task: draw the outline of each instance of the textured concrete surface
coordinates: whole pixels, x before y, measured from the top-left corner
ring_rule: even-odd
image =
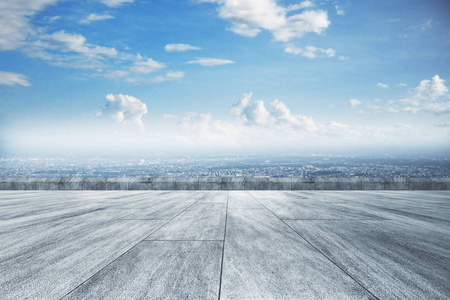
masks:
[[[0,178],[0,190],[450,190],[450,178],[274,178],[270,177],[254,178],[232,177],[214,178],[155,178],[143,177],[141,178]]]
[[[0,191],[0,299],[298,299],[448,299],[450,294],[450,191],[184,191]]]

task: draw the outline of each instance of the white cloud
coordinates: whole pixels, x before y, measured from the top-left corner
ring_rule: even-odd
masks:
[[[268,123],[270,117],[270,113],[266,109],[262,100],[257,100],[252,103],[245,108],[244,111],[247,120],[252,123],[259,125],[264,125]]]
[[[352,106],[352,107],[357,106],[362,104],[362,102],[356,99],[352,99],[348,101],[347,104],[347,105]]]
[[[312,7],[314,6],[314,3],[310,1],[304,1],[298,4],[293,4],[289,5],[286,9],[286,11],[293,11],[305,8]]]
[[[146,60],[144,60],[144,59],[136,61],[132,66],[130,70],[135,73],[143,73],[145,74],[157,71],[161,69],[166,67],[166,65],[162,63],[160,63],[150,58]]]
[[[341,56],[343,55],[337,57],[339,58],[337,59],[342,60],[347,60],[350,58],[346,56]]]
[[[272,111],[272,115],[277,123],[282,124],[292,125],[296,129],[302,129],[308,132],[315,132],[318,128],[315,122],[312,117],[305,116],[301,115],[293,115],[284,103],[278,100],[274,100],[270,105]]]
[[[61,16],[52,16],[54,17],[49,17],[48,19],[48,23],[53,23],[58,20],[61,19]]]
[[[141,119],[143,115],[147,113],[147,107],[145,103],[136,98],[132,96],[119,94],[115,95],[109,94],[105,97],[107,101],[106,105],[102,107],[102,114],[111,115],[116,122],[124,124],[132,123],[138,126],[143,132],[145,129],[144,125]]]
[[[121,4],[132,3],[135,1],[133,0],[100,0],[100,2],[110,7],[117,7],[123,5]]]
[[[0,71],[0,85],[6,85],[11,86],[18,85],[25,86],[29,86],[31,85],[27,79],[27,77],[21,74],[10,72]]]
[[[87,57],[114,56],[116,56],[118,52],[113,48],[103,47],[87,43],[85,37],[79,34],[73,34],[67,33],[63,30],[52,34],[44,35],[40,38],[48,44],[39,44],[48,49],[59,49],[63,52],[73,52],[81,54]]]
[[[242,99],[234,104],[232,106],[229,111],[241,124],[252,125],[273,127],[277,127],[281,130],[286,129],[305,130],[309,132],[313,132],[317,130],[317,126],[314,120],[310,117],[299,115],[293,115],[284,103],[278,100],[274,100],[269,106],[270,112],[265,106],[262,100],[251,102],[252,93],[244,94]]]
[[[408,85],[405,83],[398,83],[397,86],[400,87],[405,87]]]
[[[166,81],[174,81],[184,77],[185,75],[185,73],[181,71],[169,71],[164,75],[157,76],[149,80],[149,83],[156,84],[156,83],[160,83]]]
[[[450,114],[450,102],[441,102],[437,103],[429,103],[425,104],[421,110],[427,112],[437,114],[437,115],[442,114]]]
[[[237,118],[241,121],[245,122],[247,119],[243,113],[245,108],[247,107],[250,101],[253,94],[254,93],[250,93],[248,94],[244,94],[244,96],[241,100],[234,104],[232,106],[229,110],[230,114],[231,114]]]
[[[336,14],[342,16],[346,15],[345,14],[345,11],[342,9],[337,5],[335,7],[336,10]]]
[[[399,110],[415,114],[421,112],[437,114],[450,114],[450,102],[447,100],[450,96],[448,89],[445,85],[445,80],[440,78],[437,74],[430,80],[426,79],[421,81],[418,86],[409,90],[410,96],[396,100],[392,100],[387,103],[391,109],[387,111],[399,111]]]
[[[426,99],[435,100],[440,97],[445,95],[448,93],[448,89],[445,85],[445,80],[441,79],[438,75],[436,75],[430,80],[422,80],[419,85],[419,86],[415,88],[415,96],[421,99]]]
[[[284,51],[287,53],[296,54],[296,55],[300,54],[301,55],[309,58],[324,57],[331,57],[335,56],[335,50],[331,48],[325,49],[319,48],[312,46],[307,46],[303,48],[298,48],[296,47],[292,44],[288,44],[285,49]]]
[[[104,20],[110,19],[114,19],[114,17],[110,15],[104,15],[90,14],[89,16],[84,19],[80,20],[79,23],[82,24],[89,24],[92,22]]]
[[[320,34],[329,26],[330,22],[328,19],[327,12],[322,10],[307,10],[300,13],[288,16],[287,12],[312,6],[311,1],[305,1],[297,5],[286,7],[279,6],[276,0],[209,0],[199,2],[213,2],[219,4],[219,16],[224,19],[229,20],[232,24],[230,30],[238,34],[246,36],[256,36],[262,29],[270,31],[272,33],[274,40],[286,42],[297,37],[301,37],[306,33],[312,32]]]
[[[224,59],[212,58],[199,58],[199,59],[186,62],[186,64],[199,64],[203,66],[213,66],[229,64],[233,64],[235,62],[233,61]]]
[[[202,48],[186,44],[168,44],[165,46],[165,50],[168,52],[178,52],[192,50],[199,50]]]
[[[48,6],[57,3],[59,0],[2,0],[0,3],[0,50],[13,50],[19,48],[26,41],[28,37],[36,33],[36,31],[30,23],[31,17]]]
[[[377,85],[377,87],[383,88],[387,88],[390,87],[386,84],[378,82]]]

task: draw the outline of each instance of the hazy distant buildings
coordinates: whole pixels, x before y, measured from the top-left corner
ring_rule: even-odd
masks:
[[[450,162],[447,158],[421,159],[330,157],[275,156],[248,156],[227,156],[203,158],[182,158],[178,157],[166,158],[117,158],[113,159],[97,158],[76,158],[72,157],[64,158],[0,158],[0,177],[7,177],[257,177],[261,176],[280,177],[450,177]]]

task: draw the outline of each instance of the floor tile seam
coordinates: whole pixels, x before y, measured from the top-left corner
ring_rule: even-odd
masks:
[[[222,281],[223,273],[224,256],[225,250],[226,234],[227,224],[228,214],[229,196],[229,190],[227,193],[227,202],[225,219],[224,234],[223,238],[222,253],[221,261],[219,286],[218,299],[220,300],[221,296]]]
[[[249,210],[263,210],[267,209],[263,207],[261,208],[229,208],[228,210],[236,211]]]
[[[186,240],[181,239],[177,240],[155,240],[145,239],[140,242],[185,242],[189,241],[196,242],[223,242],[223,240],[215,240],[213,239],[209,240],[193,239],[195,240],[189,239],[184,239]]]
[[[391,209],[380,207],[378,208],[390,214],[397,215],[413,219],[413,216],[422,221],[430,221],[430,220],[434,221],[438,221],[448,223],[450,223],[450,220],[443,219],[425,215],[414,213],[400,209]],[[396,214],[395,211],[399,211]]]
[[[147,238],[160,229],[180,214],[193,205],[205,197],[206,197],[207,194],[206,194],[190,205],[178,214],[176,215],[171,219],[167,220],[167,222],[165,222],[160,226],[154,230],[148,235],[127,250],[107,264],[102,268],[98,271],[93,274],[74,288],[60,298],[59,297],[60,300],[66,297],[76,290],[78,288],[108,267],[133,249],[138,245],[143,242],[146,242],[146,238]],[[162,220],[160,221],[164,221],[166,220]]]
[[[273,212],[263,204],[255,197],[252,194],[252,197],[262,205],[271,213],[297,235],[307,242],[307,243],[322,255],[329,261],[339,269],[367,292],[371,295],[376,299],[381,300],[375,295],[367,288],[360,282],[350,274],[342,268],[335,262],[329,257],[319,249],[311,242],[300,234],[280,218]]]
[[[394,221],[391,219],[380,218],[366,219],[331,219],[333,218],[327,219],[296,219],[280,218],[281,220],[288,221],[338,221],[349,222],[368,221]]]
[[[166,221],[170,221],[173,219],[163,219],[147,218],[138,218],[134,219],[128,218],[126,219],[116,219],[119,220],[135,220],[150,221],[155,220]]]
[[[29,251],[16,255],[13,257],[3,260],[0,259],[0,263],[4,263],[30,253],[43,248],[48,247],[54,244],[60,243],[62,241],[60,240],[56,240],[49,243],[38,246],[36,246],[34,245],[32,249]],[[101,227],[109,224],[113,224],[113,223],[118,220],[115,219],[108,219],[110,220],[105,220],[105,221],[99,224],[96,224],[96,225]],[[32,228],[29,229],[32,230]],[[0,236],[2,235],[1,233]]]
[[[114,259],[112,260],[99,270],[91,275],[91,276],[79,284],[71,290],[61,297],[58,299],[61,300],[68,296],[84,284],[90,280],[98,274],[107,268],[114,263],[119,259],[136,247],[141,243],[146,241],[145,240],[141,240],[127,250]],[[157,231],[160,227],[157,230],[156,228]]]

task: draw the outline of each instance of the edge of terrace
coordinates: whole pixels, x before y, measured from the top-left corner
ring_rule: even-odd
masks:
[[[8,178],[2,177],[0,181],[0,190],[450,190],[450,178],[333,178],[286,178],[264,177],[215,177],[183,178],[162,178],[140,177],[118,178],[93,178],[81,177],[63,178],[59,177],[51,178]]]

